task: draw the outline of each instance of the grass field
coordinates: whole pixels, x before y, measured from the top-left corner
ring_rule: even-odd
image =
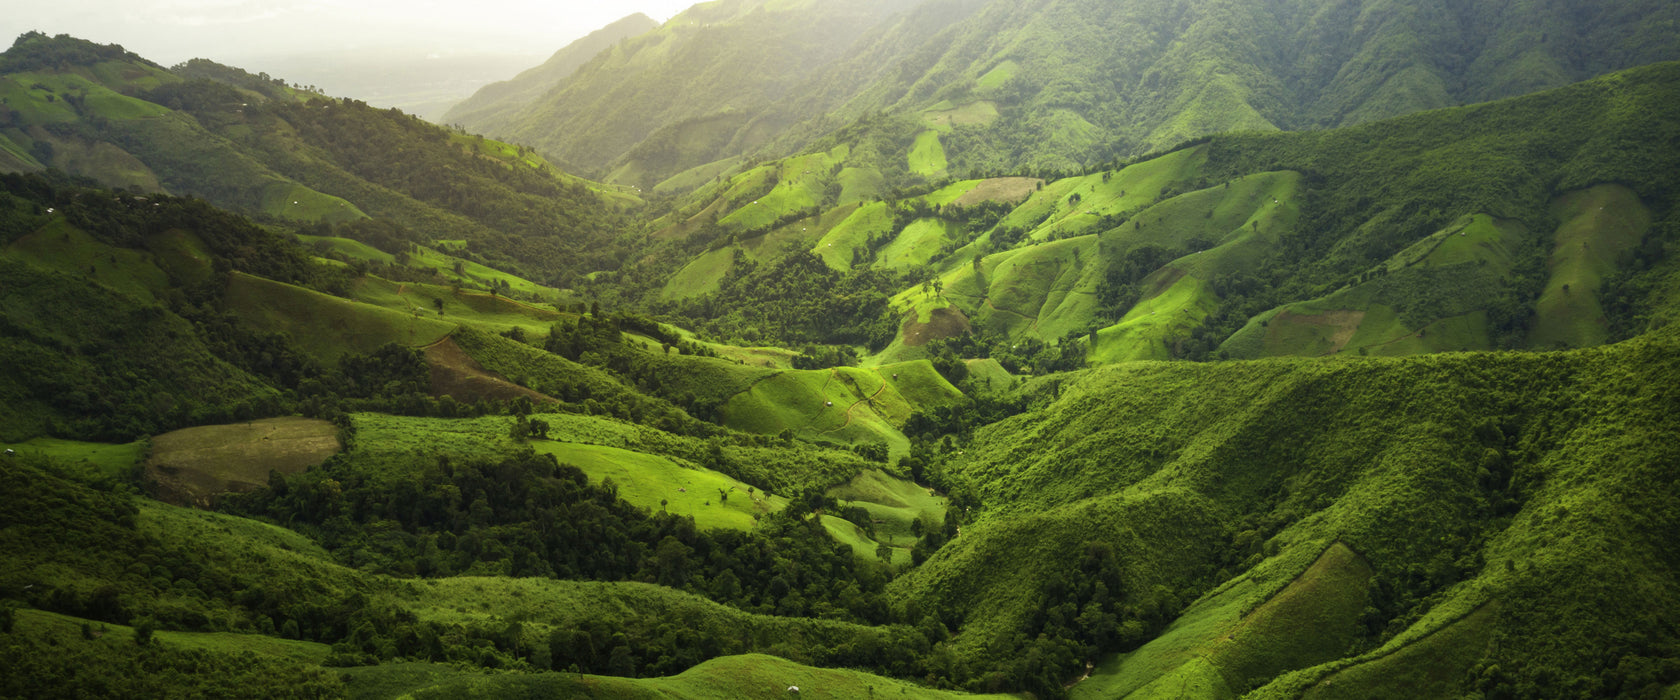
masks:
[[[1327,661],[1340,655],[1351,641],[1355,623],[1366,604],[1366,581],[1372,572],[1362,559],[1344,545],[1335,542],[1291,580],[1286,572],[1305,563],[1302,552],[1290,552],[1231,582],[1190,607],[1162,635],[1133,652],[1106,660],[1072,693],[1073,698],[1156,697],[1232,698],[1246,691],[1252,678],[1269,678],[1281,672]]]
[[[230,655],[253,654],[258,656],[283,659],[302,664],[319,664],[331,653],[331,647],[321,643],[291,640],[254,634],[184,632],[155,631],[152,641],[172,647]],[[16,612],[19,631],[27,631],[67,640],[80,637],[82,625],[88,624],[98,637],[94,642],[133,645],[135,632],[132,626],[93,621],[41,610],[23,609]]]
[[[730,398],[722,410],[726,425],[740,430],[773,435],[786,430],[811,439],[842,444],[885,443],[894,459],[908,453],[908,441],[898,428],[916,406],[896,388],[891,372],[878,367],[872,369],[846,368],[781,372],[752,384],[751,388]],[[899,370],[910,394],[922,399],[940,393],[918,365]]]
[[[1652,215],[1634,192],[1620,185],[1601,185],[1590,189],[1565,194],[1553,203],[1553,213],[1561,223],[1555,235],[1553,252],[1548,262],[1550,274],[1546,287],[1536,305],[1536,320],[1529,339],[1531,347],[1542,349],[1599,346],[1609,338],[1607,321],[1597,296],[1605,278],[1617,269],[1619,256],[1639,245],[1652,220]]]
[[[1376,269],[1379,273],[1317,299],[1294,303],[1258,315],[1221,346],[1234,358],[1292,355],[1315,356],[1346,353],[1392,356],[1445,351],[1490,349],[1491,343],[1483,307],[1494,295],[1503,277],[1509,273],[1524,234],[1522,225],[1480,214],[1462,219],[1404,249]],[[1413,309],[1419,296],[1431,303],[1422,309]]]
[[[234,273],[229,284],[226,303],[244,322],[260,330],[287,334],[299,348],[322,361],[333,362],[346,353],[370,353],[388,343],[414,347],[428,345],[448,336],[456,326],[423,313],[407,313],[339,298],[241,273]]]
[[[147,442],[143,440],[124,444],[112,444],[77,441],[46,437],[37,437],[21,443],[6,443],[0,440],[0,450],[14,450],[21,455],[39,455],[55,461],[68,472],[65,476],[81,481],[124,480],[145,456],[148,448]]]
[[[350,295],[354,300],[412,316],[416,315],[442,322],[471,325],[491,332],[502,333],[516,327],[523,329],[528,336],[538,337],[547,335],[554,323],[562,319],[575,318],[573,314],[560,312],[548,305],[540,305],[482,292],[430,284],[393,282],[368,274],[353,282]]]
[[[958,225],[941,219],[919,219],[906,226],[893,242],[878,251],[875,266],[885,269],[900,269],[925,265],[946,245],[957,232]]]
[[[56,217],[40,230],[13,241],[1,254],[36,266],[75,276],[83,276],[107,288],[147,301],[155,301],[157,295],[170,287],[169,276],[153,262],[153,256],[130,249],[110,246],[75,228],[64,218]]]
[[[730,247],[725,247],[709,251],[695,258],[669,279],[661,293],[661,297],[667,299],[678,299],[698,296],[716,291],[733,266],[735,249]]]
[[[1497,608],[1491,604],[1480,607],[1465,617],[1395,651],[1333,673],[1310,687],[1301,697],[1305,700],[1337,700],[1342,699],[1399,700],[1428,697],[1446,697],[1459,692],[1463,679],[1484,653],[1492,635],[1492,620]]]
[[[763,654],[747,654],[711,659],[675,676],[639,679],[559,673],[529,674],[510,673],[486,675],[433,664],[402,664],[350,670],[348,680],[355,697],[371,700],[402,697],[424,700],[451,698],[531,697],[586,697],[604,700],[777,700],[792,697],[838,700],[902,698],[906,700],[958,700],[964,698],[1013,698],[1006,695],[978,695],[930,689],[900,680],[850,670],[818,668]]]
[[[985,359],[965,360],[969,370],[969,382],[982,393],[991,392],[1002,392],[1014,387],[1017,381],[1015,377],[995,359]]]
[[[885,177],[878,169],[847,167],[840,172],[837,179],[842,186],[842,190],[838,203],[842,205],[869,200],[885,193],[887,189]]]
[[[345,199],[321,193],[299,184],[287,181],[276,181],[265,186],[262,193],[260,208],[262,212],[284,218],[303,221],[344,222],[367,218],[366,214]]]
[[[958,126],[984,126],[995,122],[1000,116],[996,103],[988,101],[975,101],[959,106],[943,102],[922,112],[921,116],[924,123],[943,132]]]
[[[597,484],[609,479],[617,486],[619,497],[649,511],[691,516],[700,528],[752,529],[756,524],[755,516],[785,508],[788,500],[779,496],[765,496],[755,490],[749,495],[750,486],[710,469],[684,467],[667,458],[617,448],[567,442],[535,441],[533,445],[539,453],[554,455],[560,462],[580,468]]]
[[[871,202],[858,207],[837,225],[829,229],[815,245],[814,250],[831,268],[842,271],[851,269],[854,249],[866,245],[870,237],[890,235],[894,219],[890,205],[883,202]]]
[[[157,484],[161,499],[178,503],[201,503],[220,493],[249,490],[267,485],[270,472],[297,473],[317,464],[341,450],[336,427],[327,421],[300,418],[272,418],[246,423],[188,428],[152,438],[151,454],[146,463],[147,477]]]
[[[874,520],[876,539],[897,547],[907,548],[915,542],[911,529],[911,523],[920,517],[930,518],[934,523],[943,523],[947,499],[936,494],[930,489],[876,470],[867,470],[846,484],[829,489],[828,495],[840,500],[843,506],[852,504],[859,505],[869,510]]]
[[[1004,60],[977,79],[977,87],[982,91],[987,92],[994,91],[1004,85],[1016,75],[1020,67],[1014,60]]]
[[[931,178],[943,174],[949,165],[937,130],[927,130],[918,135],[908,157],[908,168],[911,173]]]
[[[494,459],[515,453],[520,447],[509,436],[513,420],[505,415],[455,419],[409,417],[370,413],[359,413],[351,415],[357,442],[348,455],[356,462],[358,472],[376,481],[405,479],[417,456]]]

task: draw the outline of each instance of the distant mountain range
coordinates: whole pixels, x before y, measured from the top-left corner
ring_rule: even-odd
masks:
[[[648,188],[686,170],[743,154],[778,156],[795,153],[839,129],[869,124],[843,140],[901,161],[925,132],[940,141],[948,164],[905,173],[927,176],[1035,168],[1065,170],[1160,149],[1197,136],[1234,131],[1296,130],[1355,124],[1422,110],[1497,99],[1566,84],[1621,68],[1680,58],[1673,34],[1680,7],[1665,1],[1523,3],[1372,0],[1191,2],[1187,0],[930,0],[915,3],[722,1],[699,6],[597,58],[546,92],[484,92],[450,115],[470,130],[527,144],[585,175]]]

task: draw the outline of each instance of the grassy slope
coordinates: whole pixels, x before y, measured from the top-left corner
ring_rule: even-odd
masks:
[[[554,629],[571,628],[586,619],[611,625],[657,628],[673,624],[717,633],[728,642],[724,654],[774,654],[808,661],[815,642],[878,645],[899,630],[808,619],[790,619],[745,613],[690,594],[646,584],[465,577],[414,582],[366,574],[339,565],[310,540],[283,528],[225,515],[175,507],[134,498],[138,510],[133,527],[145,537],[184,546],[179,554],[198,564],[239,572],[278,590],[332,591],[412,613],[419,621],[502,630],[510,619],[523,621],[521,645],[542,643]],[[89,551],[75,557],[40,551],[8,539],[8,566],[0,572],[0,584],[21,590],[24,583],[91,590],[113,583],[125,583],[137,566],[143,579],[149,567],[131,561],[133,551]],[[323,645],[288,641],[252,634],[190,634],[170,631],[166,623],[153,644],[243,659],[246,665],[280,663],[301,673],[321,661],[329,650]],[[771,669],[811,684],[818,693],[825,683],[842,689],[862,685],[916,691],[913,685],[852,672],[813,669],[788,661],[752,655],[741,659],[719,658],[712,668]],[[365,693],[398,686],[417,687],[414,676],[434,680],[450,675],[429,667],[399,666],[348,670],[349,688],[363,697],[394,697]],[[50,627],[54,641],[33,637],[21,640],[33,654],[64,646],[78,635],[79,619],[26,610],[19,613],[18,630],[30,635]],[[694,687],[707,689],[697,697],[740,696],[756,692],[761,678],[703,672],[698,686],[680,678],[619,682],[649,684],[683,693]],[[125,605],[132,613],[168,620],[179,611],[201,609],[206,599],[195,592],[125,598]],[[130,628],[94,622],[92,629],[105,632],[105,643],[133,644]],[[518,673],[496,681],[473,671],[473,682],[513,688],[534,677]],[[25,536],[16,528],[6,528],[4,537]],[[171,561],[172,566],[186,566],[184,559]]]
[[[46,437],[39,437],[17,443],[0,442],[0,450],[9,449],[26,456],[37,455],[55,461],[66,477],[81,481],[97,481],[107,479],[122,479],[128,477],[145,456],[148,448],[145,440],[124,444],[112,444],[69,440]]]
[[[890,205],[883,202],[872,202],[857,208],[840,223],[829,229],[817,243],[814,250],[830,267],[839,270],[851,270],[854,249],[866,245],[870,237],[889,235],[893,222]]]
[[[228,292],[228,305],[244,322],[264,331],[286,333],[300,349],[321,360],[332,361],[347,353],[369,353],[388,343],[414,347],[428,345],[449,335],[456,326],[429,316],[401,312],[335,297],[247,275],[237,273],[231,277]]]
[[[1403,250],[1377,268],[1367,278],[1318,299],[1290,304],[1257,316],[1221,346],[1234,357],[1352,353],[1384,355],[1402,355],[1455,350],[1484,350],[1491,347],[1483,307],[1493,298],[1502,279],[1510,273],[1524,233],[1522,225],[1483,214],[1465,218]]]
[[[895,592],[924,605],[954,606],[969,617],[959,644],[977,654],[1017,628],[1040,594],[1032,583],[1067,564],[1082,541],[1102,537],[1127,561],[1127,588],[1137,592],[1207,576],[1236,533],[1230,523],[1275,523],[1256,532],[1280,556],[1298,558],[1338,538],[1362,554],[1375,575],[1392,585],[1412,566],[1458,559],[1463,583],[1438,585],[1435,597],[1395,623],[1366,661],[1428,636],[1492,600],[1502,607],[1491,632],[1503,640],[1482,662],[1576,668],[1580,649],[1629,650],[1610,638],[1636,629],[1656,634],[1663,611],[1674,609],[1677,572],[1662,550],[1680,530],[1671,482],[1658,479],[1655,465],[1674,459],[1680,428],[1669,414],[1680,370],[1674,332],[1596,350],[1564,354],[1456,354],[1393,360],[1280,361],[1203,365],[1139,363],[1094,370],[1071,379],[1048,409],[990,426],[946,469],[991,504],[990,511],[925,565],[895,582]],[[1280,689],[1305,687],[1349,664],[1335,662],[1279,677],[1268,672],[1231,679],[1232,691],[1276,680]],[[1518,510],[1509,520],[1493,517],[1492,502],[1515,498]],[[1514,473],[1509,484],[1478,472],[1504,463]],[[1215,590],[1223,575],[1199,590]]]
[[[819,441],[834,441],[842,444],[885,443],[895,458],[907,452],[908,441],[898,429],[914,410],[959,396],[959,392],[933,370],[930,363],[923,361],[863,369],[849,368],[785,371],[762,377],[744,391],[730,398],[723,409],[725,425],[749,432],[776,435],[787,429],[800,436]]]
[[[784,508],[787,501],[781,496],[748,495],[749,485],[709,469],[681,466],[667,458],[615,448],[564,442],[540,441],[534,444],[539,453],[552,454],[562,463],[580,467],[594,482],[610,479],[617,485],[620,498],[645,509],[693,517],[697,526],[707,528],[751,529],[756,523],[756,516]],[[727,501],[720,496],[720,490],[728,494]]]
[[[1597,297],[1605,277],[1617,270],[1619,258],[1639,245],[1652,221],[1652,214],[1633,191],[1618,185],[1601,185],[1587,190],[1567,193],[1553,202],[1553,211],[1560,223],[1548,263],[1550,275],[1545,289],[1537,302],[1537,319],[1529,339],[1532,348],[1585,347],[1601,344],[1609,338],[1605,316]]]
[[[828,495],[840,500],[843,506],[854,503],[868,509],[875,521],[876,539],[896,547],[907,547],[914,543],[911,523],[924,515],[937,523],[942,523],[947,499],[937,495],[930,489],[876,470],[862,472],[849,483],[829,489]]]
[[[575,697],[634,700],[664,698],[687,700],[733,700],[739,698],[784,698],[794,695],[787,688],[799,687],[798,697],[843,699],[875,697],[938,700],[966,698],[1001,698],[1014,696],[978,695],[930,689],[902,681],[849,670],[816,668],[761,654],[747,654],[710,660],[674,677],[635,679],[567,674],[509,674],[490,676],[431,667],[404,669],[408,678],[379,680],[402,688],[417,700],[434,698]],[[352,671],[352,688],[358,678],[372,681],[385,668]],[[366,695],[370,698],[395,697],[393,693]]]

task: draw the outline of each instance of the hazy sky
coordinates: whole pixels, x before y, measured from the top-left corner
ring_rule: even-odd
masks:
[[[0,11],[0,34],[7,48],[18,34],[35,29],[54,35],[66,33],[101,43],[116,43],[165,66],[199,56],[238,64],[241,58],[347,50],[388,49],[444,55],[471,53],[547,54],[617,19],[640,11],[662,23],[697,0],[21,0]]]

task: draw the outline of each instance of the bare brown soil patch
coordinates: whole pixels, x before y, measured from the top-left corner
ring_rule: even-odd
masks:
[[[1333,329],[1329,337],[1332,346],[1325,354],[1334,354],[1341,351],[1353,338],[1366,315],[1364,310],[1340,310],[1314,314],[1297,314],[1285,309],[1271,323],[1289,324],[1309,326],[1328,327]]]
[[[968,331],[971,323],[955,305],[943,308],[934,310],[930,315],[930,320],[926,323],[918,322],[915,312],[911,312],[901,331],[906,346],[915,347],[924,345],[934,340],[956,337]]]
[[[1020,203],[1030,197],[1038,188],[1043,183],[1042,179],[1025,177],[989,178],[951,203],[956,206],[963,207],[972,206],[987,202],[1002,202],[1012,204]]]
[[[423,349],[430,374],[431,390],[435,396],[447,395],[463,402],[475,402],[481,400],[509,400],[523,396],[535,402],[551,403],[556,401],[543,394],[518,385],[497,374],[486,369],[457,345],[452,338],[446,338]]]
[[[335,425],[326,421],[301,418],[276,418],[236,424],[190,428],[153,437],[150,457],[145,464],[147,478],[159,500],[182,505],[209,506],[219,494],[248,491],[267,485],[271,470],[289,474],[301,472],[342,450]]]

